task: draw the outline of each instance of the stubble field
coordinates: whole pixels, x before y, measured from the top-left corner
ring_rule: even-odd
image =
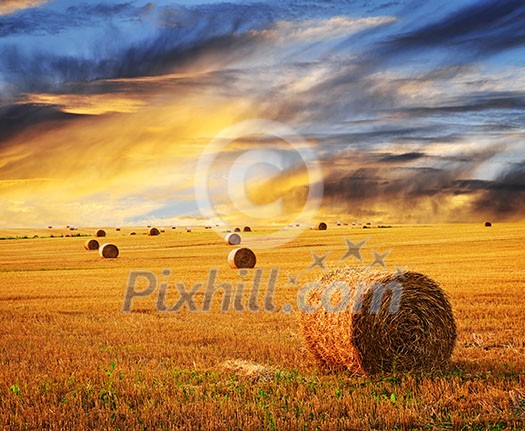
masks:
[[[65,229],[41,230],[21,229],[0,231],[0,276],[0,425],[6,429],[344,429],[524,429],[525,421],[525,224],[498,224],[486,229],[482,224],[469,224],[359,229],[330,225],[327,231],[305,231],[300,237],[278,248],[257,251],[258,267],[263,270],[259,312],[220,311],[223,295],[217,292],[210,312],[189,312],[187,304],[170,311],[180,298],[178,286],[189,291],[198,283],[206,283],[211,269],[217,269],[217,282],[244,283],[248,292],[255,270],[242,277],[228,266],[226,258],[230,249],[216,233],[199,228],[190,233],[168,229],[158,237],[147,237],[145,228],[121,230],[109,229],[104,241],[118,244],[121,254],[117,260],[105,260],[82,247],[88,236],[48,238],[72,233]],[[314,280],[323,273],[319,267],[308,270],[313,261],[312,252],[324,256],[327,268],[345,265],[363,266],[373,262],[373,252],[391,252],[384,260],[389,269],[403,267],[426,274],[439,282],[450,297],[458,327],[458,339],[449,369],[429,374],[409,373],[369,377],[321,371],[303,345],[296,304],[298,290],[304,282]],[[131,270],[146,270],[155,273],[159,283],[167,281],[166,312],[157,311],[159,289],[150,296],[133,300],[130,314],[121,312]],[[339,262],[346,251],[345,237],[355,242],[368,239],[363,249],[364,264],[352,258]],[[263,297],[272,268],[278,272],[273,312],[265,311]],[[245,369],[233,370],[231,361],[251,361],[252,376]],[[201,310],[205,286],[194,295],[196,307]],[[75,233],[92,236],[96,229],[81,229]],[[289,313],[282,310],[286,303],[296,309]],[[247,240],[258,232],[241,234]],[[171,276],[162,275],[163,269],[171,269]],[[135,287],[145,289],[145,279]]]

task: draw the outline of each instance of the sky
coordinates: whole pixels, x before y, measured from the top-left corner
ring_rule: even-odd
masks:
[[[205,175],[210,203],[223,222],[238,223],[250,220],[235,204],[233,167],[245,151],[263,150],[280,157],[279,164],[263,158],[239,181],[259,211],[278,222],[291,221],[302,209],[312,188],[321,183],[323,192],[312,218],[374,221],[380,223],[502,222],[525,219],[525,4],[520,0],[425,2],[405,0],[353,0],[193,1],[1,0],[0,5],[0,227],[21,227],[69,224],[81,226],[157,225],[210,223],[197,200],[195,179]],[[315,157],[323,175],[313,178],[307,174],[307,164],[286,137],[269,133],[240,136],[223,146],[211,165],[212,172],[199,172],[204,150],[224,129],[253,118],[280,123],[294,130]],[[282,214],[274,214],[276,200]]]

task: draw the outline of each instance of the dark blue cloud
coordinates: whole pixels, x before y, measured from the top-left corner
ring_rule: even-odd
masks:
[[[477,2],[466,6],[436,21],[432,19],[415,29],[402,34],[388,42],[387,50],[395,53],[400,50],[415,50],[433,48],[440,48],[461,51],[461,55],[470,58],[474,56],[485,56],[525,45],[525,3],[520,0],[490,0]]]
[[[53,123],[58,123],[82,117],[81,115],[66,113],[61,110],[60,106],[36,104],[18,104],[0,107],[0,146],[10,138],[20,133],[29,129],[34,130],[39,127],[52,127]]]
[[[43,91],[51,91],[55,88],[69,82],[163,74],[177,66],[182,66],[204,54],[212,52],[218,56],[243,55],[243,51],[253,38],[248,31],[265,28],[274,21],[275,10],[269,6],[258,4],[236,5],[227,3],[194,7],[168,7],[154,8],[147,4],[139,7],[129,2],[109,6],[104,4],[83,4],[60,10],[43,8],[27,10],[11,16],[0,17],[0,81],[8,82],[12,93]]]

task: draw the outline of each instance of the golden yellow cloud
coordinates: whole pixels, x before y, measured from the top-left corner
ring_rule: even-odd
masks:
[[[83,95],[71,94],[31,94],[26,96],[24,102],[39,104],[43,104],[60,105],[64,112],[75,114],[97,115],[118,112],[122,113],[135,112],[145,103],[143,98],[139,96],[105,94]]]
[[[193,188],[195,162],[206,143],[220,130],[250,114],[250,102],[225,100],[212,94],[201,93],[197,96],[189,94],[158,104],[149,104],[140,108],[117,96],[116,101],[109,95],[91,98],[81,110],[76,98],[66,96],[49,96],[35,95],[31,101],[67,104],[66,110],[87,113],[115,112],[119,108],[133,106],[134,112],[83,117],[46,127],[36,126],[17,135],[0,147],[0,203],[3,209],[0,221],[3,225],[16,226],[42,225],[64,222],[80,225],[109,222],[123,224],[125,220],[157,210],[167,201],[186,194],[185,190]]]
[[[48,0],[3,0],[0,3],[0,15],[7,15],[15,12],[18,10],[26,9],[36,7],[40,5],[48,2]]]

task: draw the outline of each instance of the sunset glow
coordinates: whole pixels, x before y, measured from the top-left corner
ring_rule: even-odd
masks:
[[[525,79],[522,47],[514,42],[523,29],[489,30],[518,22],[507,17],[525,13],[520,2],[476,2],[464,0],[450,5],[428,4],[410,8],[406,2],[373,2],[372,7],[350,2],[236,2],[232,3],[147,1],[103,4],[95,1],[8,1],[0,5],[0,225],[11,227],[74,223],[84,226],[191,223],[202,222],[193,191],[196,165],[204,148],[217,133],[236,122],[257,118],[279,121],[296,129],[315,151],[323,168],[324,193],[320,213],[326,217],[366,218],[379,222],[433,222],[524,219],[525,195],[524,105]],[[291,166],[250,189],[252,199],[267,202],[283,198],[289,215],[303,206],[309,179],[301,168]],[[479,27],[488,9],[493,26]],[[246,148],[258,148],[265,144],[255,140]],[[221,202],[223,213],[229,214],[228,202]]]

